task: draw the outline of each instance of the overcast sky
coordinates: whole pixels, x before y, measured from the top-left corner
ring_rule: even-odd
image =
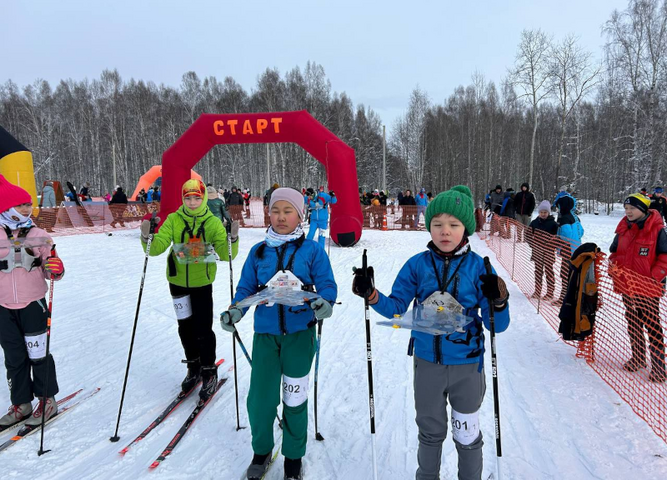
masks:
[[[335,92],[346,91],[355,104],[363,103],[372,107],[389,127],[405,111],[410,92],[418,83],[434,102],[442,103],[459,84],[467,85],[476,70],[498,84],[513,63],[522,29],[541,29],[558,39],[570,33],[580,36],[581,43],[599,59],[604,41],[600,29],[614,9],[625,10],[628,0],[442,0],[438,1],[292,0],[190,0],[116,0],[101,2],[94,0],[1,0],[0,57],[0,84],[10,79],[22,86],[42,77],[54,86],[62,78],[98,78],[102,70],[117,68],[124,79],[136,78],[178,87],[183,73],[193,69],[199,76],[234,77],[248,92],[255,87],[257,75],[269,67],[277,67],[281,73],[312,60],[323,66]]]

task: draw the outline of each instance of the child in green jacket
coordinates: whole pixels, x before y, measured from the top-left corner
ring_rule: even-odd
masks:
[[[216,274],[216,264],[201,258],[195,263],[193,258],[182,252],[197,250],[200,244],[202,249],[212,246],[221,260],[229,260],[227,233],[220,220],[213,215],[207,206],[207,189],[200,180],[190,179],[182,187],[183,205],[175,212],[170,214],[153,238],[150,251],[150,256],[158,256],[170,247],[167,271],[167,278],[178,322],[179,335],[184,349],[188,371],[181,385],[183,392],[190,392],[201,379],[202,385],[199,395],[204,401],[214,393],[217,382],[216,350],[216,338],[212,329],[213,313],[212,285]],[[229,240],[232,244],[232,259],[238,252],[238,222],[232,223]],[[150,232],[150,220],[145,220],[141,227],[142,246],[145,250]]]

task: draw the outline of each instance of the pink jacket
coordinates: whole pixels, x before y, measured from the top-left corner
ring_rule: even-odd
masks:
[[[29,271],[23,268],[15,268],[10,272],[0,271],[0,306],[10,309],[22,309],[34,301],[44,298],[47,291],[47,284],[46,280],[49,276],[41,266]],[[43,263],[51,254],[52,239],[43,229],[32,227],[25,238],[30,239],[44,239],[48,244],[33,250],[33,255],[40,257]],[[10,251],[8,237],[4,229],[0,227],[0,259],[6,258]],[[12,232],[15,238],[18,234],[18,230]]]

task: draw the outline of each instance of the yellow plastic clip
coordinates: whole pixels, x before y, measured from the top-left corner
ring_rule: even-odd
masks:
[[[400,329],[401,327],[400,325],[394,324],[393,327],[395,329]]]

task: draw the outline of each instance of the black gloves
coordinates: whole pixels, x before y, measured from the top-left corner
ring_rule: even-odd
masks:
[[[329,191],[329,195],[332,197],[335,197],[335,193],[332,189],[332,191]]]
[[[374,272],[373,267],[368,267],[365,273],[363,268],[354,268],[354,276],[352,290],[354,294],[363,298],[368,297],[370,303],[377,303],[377,293],[374,286]]]
[[[479,277],[482,283],[481,288],[483,295],[493,303],[496,310],[499,311],[505,308],[509,295],[505,283],[501,278],[494,274],[486,274]]]

